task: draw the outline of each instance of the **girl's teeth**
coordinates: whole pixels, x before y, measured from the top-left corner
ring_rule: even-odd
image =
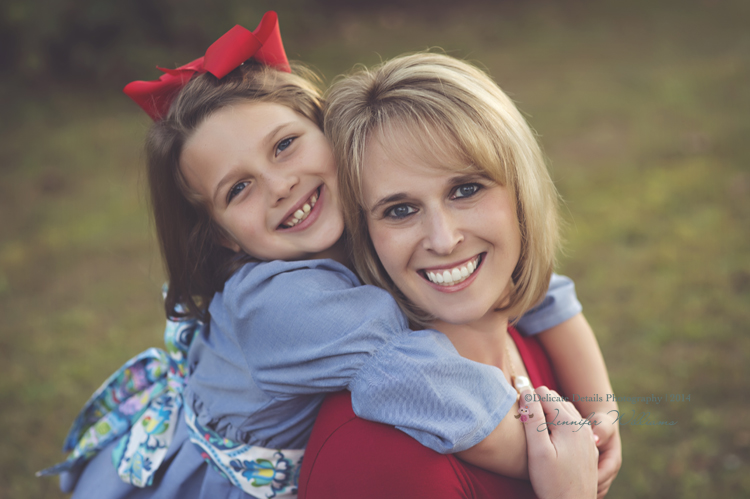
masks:
[[[299,209],[294,212],[287,221],[282,224],[282,227],[287,228],[293,227],[299,223],[307,217],[316,203],[318,198],[317,190],[304,205]]]
[[[477,257],[466,265],[441,272],[434,272],[430,271],[426,272],[426,275],[431,282],[439,284],[452,285],[461,282],[471,275],[477,268],[479,257]]]

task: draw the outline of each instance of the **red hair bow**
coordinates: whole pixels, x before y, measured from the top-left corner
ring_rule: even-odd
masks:
[[[247,60],[251,58],[261,63],[286,72],[291,72],[281,39],[276,12],[270,11],[264,15],[255,31],[251,32],[242,26],[236,25],[210,46],[204,56],[176,69],[157,68],[166,73],[157,80],[149,81],[133,81],[124,88],[124,93],[133,99],[155,122],[165,116],[176,94],[195,74],[208,72],[220,79]]]

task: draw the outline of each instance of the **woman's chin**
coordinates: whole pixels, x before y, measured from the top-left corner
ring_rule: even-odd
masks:
[[[460,309],[452,310],[443,308],[431,312],[437,322],[441,322],[456,325],[464,325],[479,321],[487,315],[487,311]]]

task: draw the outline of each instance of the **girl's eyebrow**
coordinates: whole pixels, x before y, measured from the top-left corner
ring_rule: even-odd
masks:
[[[265,137],[262,142],[263,145],[266,146],[271,143],[273,138],[279,131],[288,126],[294,123],[290,121],[280,124],[272,129]]]

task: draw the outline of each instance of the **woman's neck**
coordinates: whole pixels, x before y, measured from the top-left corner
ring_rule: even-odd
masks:
[[[471,360],[481,363],[495,366],[503,369],[507,358],[506,353],[508,316],[499,312],[490,312],[480,319],[469,323],[459,324],[452,324],[441,321],[436,321],[430,326],[444,334],[449,338],[460,355]]]

